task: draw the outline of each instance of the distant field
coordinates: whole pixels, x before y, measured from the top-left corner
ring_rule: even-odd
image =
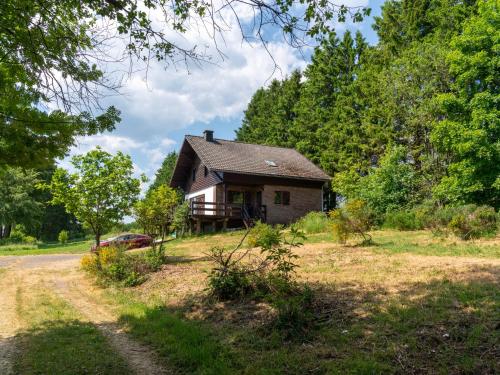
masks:
[[[0,246],[0,256],[13,255],[31,255],[54,254],[75,254],[88,252],[95,241],[94,240],[73,240],[63,245],[57,242],[46,243],[42,242],[33,245],[25,244],[13,244]],[[119,233],[109,233],[102,237],[103,240],[117,235]]]
[[[72,253],[83,253],[89,250],[93,241],[79,241],[77,242],[71,242],[63,245],[58,243],[54,243],[48,244],[44,243],[35,245],[28,245],[24,244],[14,245],[8,245],[0,246],[0,256],[11,255],[38,255],[43,254]]]

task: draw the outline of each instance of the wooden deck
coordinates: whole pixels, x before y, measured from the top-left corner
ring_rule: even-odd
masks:
[[[267,209],[265,205],[262,205],[258,207],[241,204],[218,202],[191,201],[190,212],[190,217],[196,225],[196,231],[198,234],[201,230],[201,226],[202,222],[223,222],[223,229],[226,229],[228,220],[241,220],[246,227],[251,226],[255,221],[259,220],[265,222],[267,214]]]

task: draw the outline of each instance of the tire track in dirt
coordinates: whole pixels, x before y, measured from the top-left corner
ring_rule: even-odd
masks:
[[[150,375],[174,374],[174,372],[161,365],[158,357],[154,351],[131,338],[116,322],[116,318],[107,309],[92,301],[77,288],[72,282],[78,282],[78,279],[72,279],[59,275],[53,278],[54,291],[68,302],[82,314],[87,319],[97,327],[100,331],[108,340],[110,344],[117,353],[125,359],[132,371],[139,375],[152,374]]]

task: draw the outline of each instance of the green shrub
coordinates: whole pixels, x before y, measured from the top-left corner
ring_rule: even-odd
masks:
[[[372,241],[371,236],[366,232],[373,226],[374,220],[374,214],[365,201],[355,199],[347,202],[343,207],[332,210],[329,214],[332,224],[333,235],[340,243],[345,243],[348,238],[355,235],[360,235],[363,239],[363,244],[370,244]]]
[[[163,256],[147,254],[126,254],[123,248],[111,246],[102,248],[95,254],[89,254],[83,257],[81,261],[81,267],[87,272],[97,277],[102,284],[108,284],[117,283],[126,286],[133,286],[138,285],[145,281],[148,273],[156,271],[159,269],[165,260]]]
[[[66,244],[68,240],[69,236],[68,231],[64,230],[61,230],[58,235],[58,239],[59,243],[64,244]]]
[[[330,230],[331,223],[325,213],[316,211],[308,213],[297,222],[297,227],[304,231],[306,233],[311,234],[318,233],[322,233]]]
[[[29,244],[31,245],[36,244],[37,240],[36,238],[28,235],[26,233],[25,227],[22,225],[16,225],[12,230],[9,238],[5,239],[4,243],[6,244],[17,243]]]
[[[290,239],[286,239],[281,226],[274,227],[258,222],[255,227],[248,231],[235,248],[228,250],[221,247],[213,247],[207,255],[213,260],[214,266],[209,276],[209,288],[211,295],[223,300],[239,298],[251,295],[264,295],[275,289],[271,284],[279,282],[284,285],[293,283],[294,270],[297,266],[293,261],[298,257],[292,252],[292,248],[302,244],[297,240],[304,238],[303,234],[294,227],[290,229]],[[240,249],[247,235],[249,247],[245,250]]]
[[[498,217],[494,209],[488,206],[482,206],[469,205],[460,207],[450,221],[448,226],[453,232],[456,235],[462,239],[465,240],[487,236],[494,234],[498,228]]]
[[[146,280],[145,276],[135,271],[130,271],[132,272],[127,273],[126,277],[123,280],[123,285],[127,287],[131,287],[136,286],[141,284]]]
[[[33,245],[37,243],[37,239],[33,236],[25,235],[22,242],[26,244]]]
[[[394,228],[402,230],[428,229],[432,230],[435,235],[448,235],[450,231],[462,239],[466,240],[491,235],[497,231],[499,222],[498,215],[492,207],[486,206],[477,206],[473,204],[460,206],[450,206],[440,207],[428,202],[408,210],[402,210],[387,213],[385,219],[384,226],[390,228]]]
[[[247,274],[245,269],[241,269],[235,267],[226,273],[216,271],[211,273],[208,282],[209,289],[212,291],[212,295],[216,296],[222,300],[233,300],[242,298],[256,291],[255,284],[250,279],[250,275]]]
[[[272,226],[258,221],[253,228],[249,231],[248,235],[247,244],[251,247],[263,247],[268,248],[279,244],[282,240],[282,226]]]
[[[424,228],[424,224],[422,220],[422,217],[418,215],[417,210],[413,209],[409,209],[407,210],[401,210],[389,212],[385,214],[384,225],[382,225],[386,228],[391,228],[401,230],[416,230]]]
[[[144,259],[145,263],[149,269],[149,272],[154,272],[160,269],[163,264],[165,264],[166,259],[164,253],[163,248],[156,248],[152,247],[146,251],[144,255]]]

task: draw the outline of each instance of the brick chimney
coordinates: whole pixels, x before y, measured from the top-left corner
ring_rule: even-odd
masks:
[[[214,131],[210,130],[205,130],[203,133],[205,140],[209,142],[213,142],[214,140],[213,135]]]

